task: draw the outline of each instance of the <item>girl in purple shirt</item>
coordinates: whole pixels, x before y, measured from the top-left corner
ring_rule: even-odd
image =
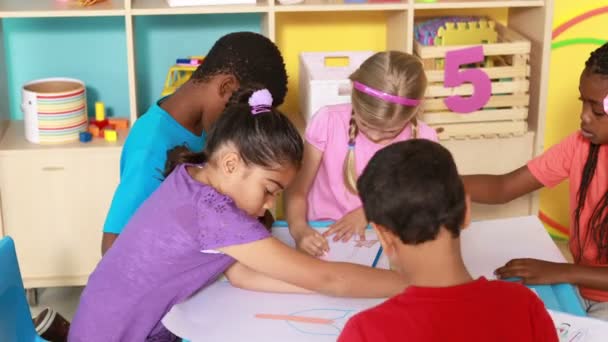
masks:
[[[300,165],[303,152],[303,142],[297,131],[286,117],[273,108],[270,93],[264,90],[240,92],[218,121],[209,136],[205,152],[192,153],[182,148],[170,151],[167,166],[169,174],[161,185],[137,211],[113,246],[103,258],[89,279],[71,327],[70,341],[172,341],[177,338],[163,327],[161,320],[174,304],[179,303],[225,274],[234,286],[259,291],[302,292],[314,291],[329,295],[359,297],[388,297],[401,292],[406,285],[394,272],[374,269],[352,264],[326,262],[296,251],[273,238],[256,217],[274,205],[277,195],[291,183]],[[374,279],[374,286],[368,286],[370,279]]]

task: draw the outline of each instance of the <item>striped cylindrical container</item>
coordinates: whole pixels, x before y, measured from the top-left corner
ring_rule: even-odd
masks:
[[[83,82],[75,79],[65,78],[49,78],[30,82],[23,86],[22,93],[22,109],[24,116],[25,131],[26,139],[32,143],[47,144],[58,144],[79,141],[79,133],[87,130],[88,123],[85,86]]]

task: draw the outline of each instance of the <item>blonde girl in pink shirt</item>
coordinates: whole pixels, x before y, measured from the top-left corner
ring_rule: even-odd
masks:
[[[355,234],[364,240],[364,233],[367,223],[356,188],[356,180],[373,155],[381,148],[392,143],[412,139],[421,138],[437,141],[437,135],[433,129],[416,119],[420,112],[427,82],[421,61],[415,56],[403,52],[389,51],[375,54],[365,61],[350,77],[353,84],[351,103],[324,107],[315,114],[309,123],[305,135],[306,140],[302,167],[292,186],[287,190],[287,218],[291,233],[300,249],[312,255],[321,256],[329,250],[326,238],[333,235],[333,239],[347,241]],[[330,220],[335,222],[323,235],[311,228],[307,222],[316,220]]]

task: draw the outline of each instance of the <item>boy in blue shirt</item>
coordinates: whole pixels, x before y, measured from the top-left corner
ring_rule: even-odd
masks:
[[[280,52],[274,43],[260,34],[249,32],[237,32],[223,36],[215,43],[202,63],[193,74],[191,78],[172,95],[156,102],[135,123],[131,129],[123,148],[120,164],[120,182],[115,192],[104,226],[102,245],[102,255],[108,250],[137,209],[160,185],[168,151],[178,145],[184,145],[193,151],[201,151],[205,143],[205,134],[223,111],[232,94],[243,84],[254,83],[262,85],[270,91],[276,106],[283,103],[287,90],[287,76],[283,59]]]

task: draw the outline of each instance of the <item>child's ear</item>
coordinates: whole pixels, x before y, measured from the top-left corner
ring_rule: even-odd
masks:
[[[465,214],[464,221],[461,227],[462,230],[467,229],[471,222],[471,199],[469,195],[465,193]]]
[[[384,252],[389,258],[394,255],[396,251],[396,247],[394,239],[397,237],[387,229],[381,225],[379,225],[371,221],[370,224],[376,233],[381,244]]]
[[[235,91],[239,89],[239,83],[235,76],[231,74],[222,74],[220,79],[219,86],[219,96],[227,102]]]
[[[223,173],[227,175],[231,175],[237,173],[239,170],[241,160],[239,154],[234,151],[228,151],[221,156],[221,169]]]

